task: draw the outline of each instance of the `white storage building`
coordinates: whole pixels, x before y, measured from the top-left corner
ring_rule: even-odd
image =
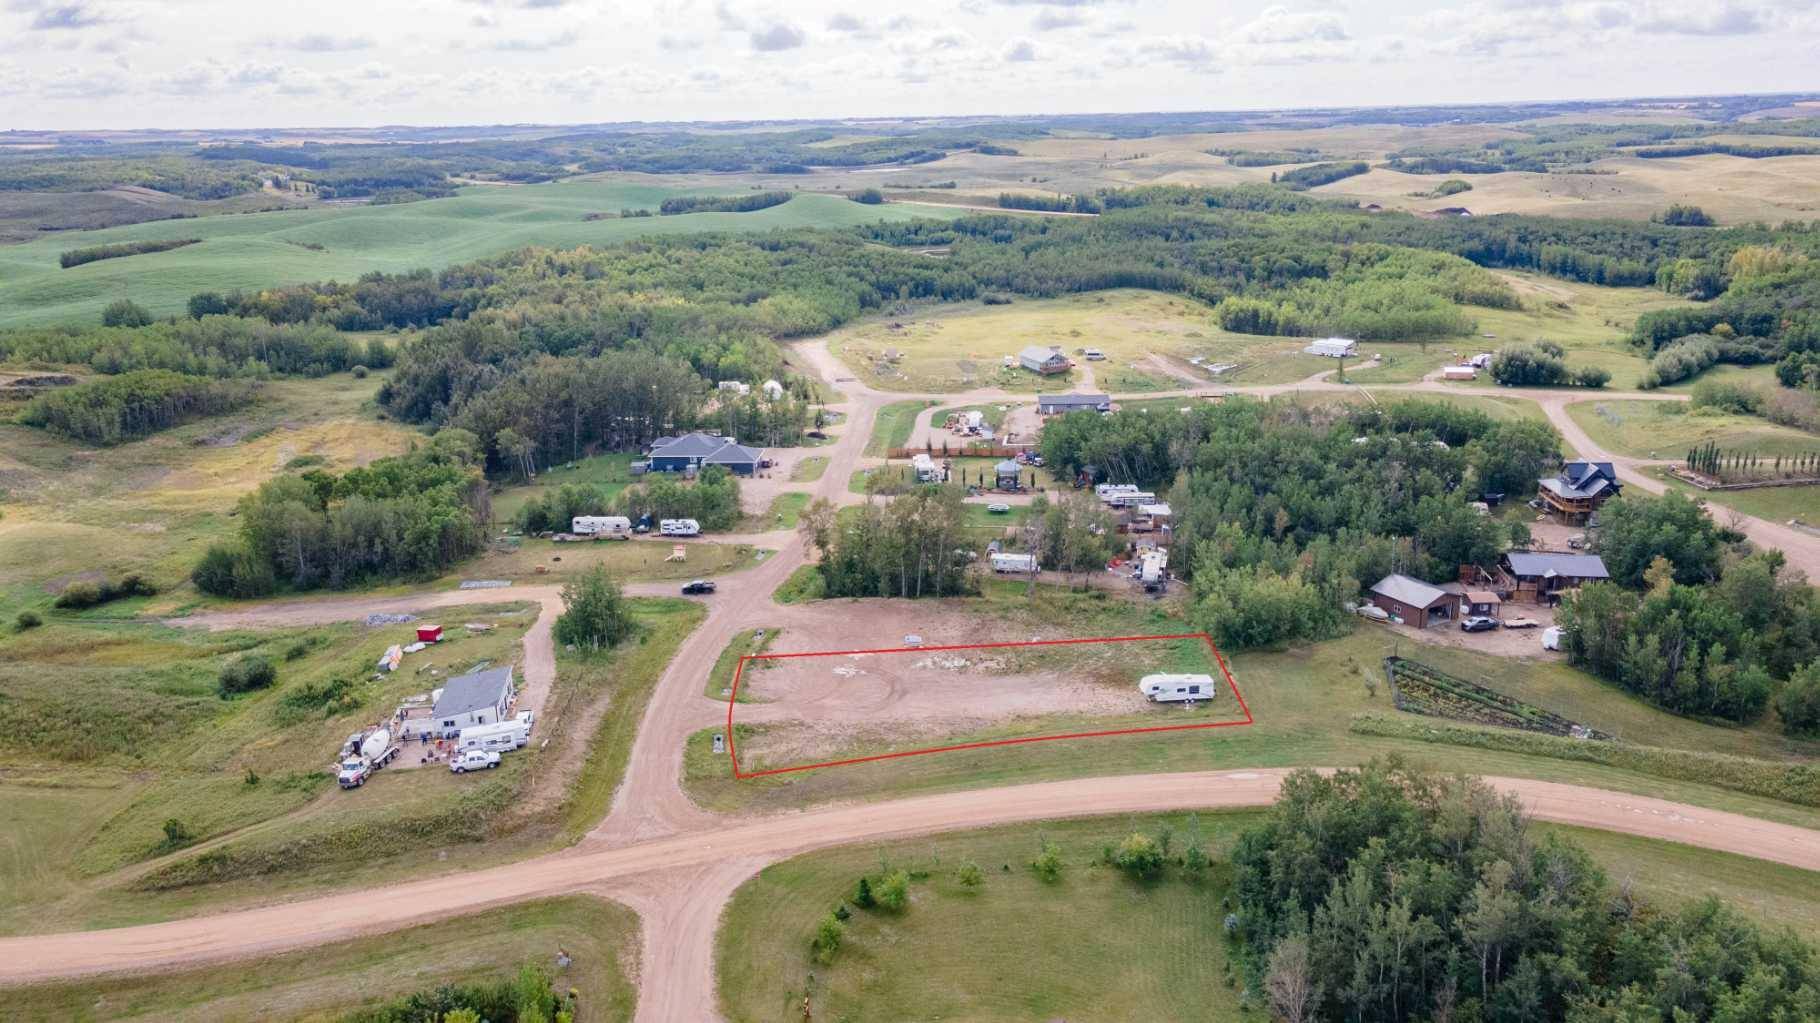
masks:
[[[1355,340],[1333,337],[1313,341],[1302,350],[1306,354],[1338,358],[1349,358],[1357,355],[1357,344]]]

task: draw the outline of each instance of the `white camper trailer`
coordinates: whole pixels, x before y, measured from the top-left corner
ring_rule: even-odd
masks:
[[[458,750],[480,749],[501,752],[509,752],[523,747],[527,743],[530,729],[528,721],[515,718],[490,724],[473,726],[461,730],[457,743]]]
[[[1036,556],[1032,554],[1012,553],[991,553],[990,564],[995,573],[1021,573],[1028,574],[1040,572]]]
[[[1139,488],[1134,484],[1107,484],[1095,484],[1095,496],[1104,503],[1112,503],[1112,498],[1116,495],[1128,493],[1134,494],[1139,492]]]
[[[622,516],[577,516],[572,519],[571,532],[579,536],[594,536],[598,538],[619,539],[629,540],[632,536],[632,526],[629,518]]]
[[[1217,692],[1211,675],[1195,674],[1159,673],[1144,676],[1139,683],[1139,690],[1152,702],[1194,702],[1213,699]]]
[[[912,466],[918,482],[923,483],[942,482],[942,469],[928,453],[917,453],[912,458]]]
[[[660,534],[666,536],[698,536],[702,531],[696,519],[666,519],[660,521]]]

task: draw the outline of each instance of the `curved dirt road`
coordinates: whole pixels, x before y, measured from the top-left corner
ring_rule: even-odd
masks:
[[[721,577],[721,592],[707,600],[708,614],[661,676],[645,711],[628,766],[608,816],[575,848],[513,864],[332,896],[131,928],[0,939],[0,985],[87,973],[169,968],[297,948],[449,917],[520,899],[586,891],[619,899],[640,912],[644,947],[638,1020],[717,1019],[713,964],[714,935],[720,912],[734,888],[769,863],[815,848],[1029,820],[1117,813],[1263,806],[1274,799],[1283,769],[1094,778],[970,791],[753,818],[728,818],[699,809],[681,789],[683,744],[690,734],[724,721],[725,703],[703,697],[702,682],[727,642],[744,629],[808,621],[830,609],[775,605],[770,594],[807,557],[800,537],[779,532],[762,538],[778,552],[758,565]],[[1539,819],[1662,839],[1820,870],[1820,833],[1733,814],[1595,789],[1518,779],[1488,779],[1521,797]],[[449,591],[402,598],[335,598],[277,603],[186,619],[190,624],[221,627],[355,620],[369,613],[514,601],[538,602],[544,612],[525,638],[527,686],[547,686],[555,671],[549,626],[560,603],[558,586],[536,585],[484,591]],[[877,392],[856,379],[816,341],[796,345],[793,353],[842,392],[846,422],[821,479],[803,489],[839,504],[863,499],[846,491],[851,472],[879,461],[861,454],[880,406],[916,395]],[[1376,389],[1535,399],[1582,457],[1608,458],[1566,416],[1566,405],[1595,396],[1553,391],[1458,388],[1420,382]],[[1349,390],[1353,387],[1315,378],[1283,386],[1186,388],[1142,397],[1185,397],[1231,392],[1264,396],[1302,390]],[[1820,542],[1797,535],[1788,540],[1750,519],[1751,537],[1782,546],[1793,562],[1820,578]],[[951,405],[1013,397],[1000,389],[934,396]],[[631,594],[674,594],[674,583],[628,585]],[[1625,460],[1610,459],[1644,489],[1660,489]],[[1606,396],[1684,401],[1679,395],[1650,394]]]
[[[819,848],[1031,820],[1172,810],[1259,807],[1272,802],[1287,769],[1102,777],[977,790],[772,816],[614,848],[593,839],[574,849],[504,866],[261,908],[142,926],[0,940],[0,981],[12,983],[99,972],[155,969],[276,952],[471,912],[490,905],[578,891],[627,892],[629,900],[647,902],[668,874],[690,874],[736,862],[722,874],[736,883],[767,863]],[[1808,830],[1734,814],[1589,788],[1521,779],[1489,778],[1488,783],[1519,796],[1538,819],[1674,841],[1820,871],[1820,835]],[[693,943],[666,939],[655,961],[646,960],[646,980],[662,979],[658,990],[646,989],[638,1016],[650,1019],[706,1019],[714,1014],[710,956],[690,955],[679,961],[665,952],[710,952],[687,947]],[[682,901],[706,902],[717,915],[720,905],[683,888]]]

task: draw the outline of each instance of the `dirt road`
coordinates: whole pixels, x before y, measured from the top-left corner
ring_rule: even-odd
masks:
[[[719,907],[718,889],[736,884],[767,863],[819,848],[1021,821],[1171,810],[1257,807],[1270,803],[1287,771],[1274,769],[1092,778],[953,793],[769,817],[617,847],[593,839],[574,849],[510,865],[286,904],[151,925],[0,940],[0,982],[13,983],[89,973],[154,969],[272,953],[467,913],[488,906],[581,890],[625,895],[629,901],[664,906],[670,920],[690,916],[689,905]],[[1518,795],[1538,819],[1663,839],[1820,871],[1820,835],[1802,828],[1609,791],[1521,779],[1491,778],[1490,784]],[[668,934],[645,963],[646,988],[640,1019],[710,1019],[714,1014],[711,941],[680,941]],[[671,885],[680,876],[700,877],[706,868],[718,875],[706,891]]]

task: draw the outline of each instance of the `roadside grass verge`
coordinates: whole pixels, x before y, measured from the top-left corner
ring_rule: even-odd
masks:
[[[891,403],[878,410],[872,432],[864,449],[864,455],[883,458],[891,449],[905,446],[908,442],[919,413],[935,402],[918,399]]]
[[[825,584],[821,575],[814,564],[805,564],[797,567],[773,593],[772,598],[778,604],[789,605],[822,599],[825,592]]]
[[[791,492],[778,495],[773,501],[765,525],[765,529],[795,529],[799,523],[801,515],[811,501],[811,495],[807,493]]]
[[[574,963],[556,976],[557,991],[579,990],[580,1021],[630,1021],[635,1007],[640,940],[637,916],[624,906],[589,896],[570,896],[526,903],[380,935],[200,969],[100,977],[7,990],[7,1018],[31,1023],[108,1018],[179,1020],[333,1019],[404,995],[445,985],[506,980],[528,963],[553,970],[554,949],[566,949]]]
[[[653,689],[680,645],[707,614],[704,606],[697,602],[674,598],[635,600],[636,613],[643,630],[639,639],[605,657],[590,657],[558,650],[558,675],[573,675],[579,688],[577,699],[587,700],[610,688],[611,702],[586,745],[586,762],[561,811],[561,837],[564,842],[576,841],[605,816],[625,772],[637,730]]]
[[[741,657],[763,653],[773,646],[783,630],[774,626],[758,629],[747,629],[736,635],[718,657],[704,686],[704,695],[711,700],[727,701],[732,684],[734,671]],[[761,661],[747,664],[748,673],[770,662]],[[743,691],[738,697],[738,702],[751,702],[750,697]]]
[[[811,482],[818,481],[824,474],[830,463],[830,457],[817,455],[806,457],[800,460],[792,467],[791,480],[797,482]]]
[[[1810,807],[1820,807],[1820,762],[1794,763],[1703,752],[1634,745],[1626,742],[1584,740],[1517,730],[1444,723],[1403,716],[1391,717],[1365,713],[1354,718],[1350,727],[1353,734],[1408,739],[1444,745],[1495,750],[1614,766],[1653,777],[1707,783],[1723,788]]]

